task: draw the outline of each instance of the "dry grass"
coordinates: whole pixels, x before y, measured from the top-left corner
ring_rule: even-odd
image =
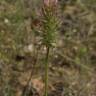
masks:
[[[52,51],[50,55],[49,76],[49,96],[95,96],[96,94],[96,17],[96,10],[95,6],[93,6],[96,2],[95,0],[92,0],[92,2],[87,2],[90,0],[86,0],[86,3],[81,0],[67,0],[69,1],[63,0],[59,0],[59,5],[60,10],[58,11],[59,15],[58,15],[60,18],[62,22],[61,26],[58,30],[58,33],[56,46]],[[43,87],[44,81],[44,67],[43,60],[45,53],[45,48],[40,48],[40,37],[37,31],[37,37],[35,38],[32,32],[33,31],[32,26],[32,21],[34,21],[34,19],[38,19],[36,12],[40,11],[40,8],[42,4],[40,0],[29,0],[29,2],[26,0],[0,0],[0,96],[21,96],[22,93],[30,77],[30,73],[32,72],[32,79],[30,84],[29,93],[32,92],[35,94],[40,92],[40,96],[42,96],[44,85]],[[36,66],[34,63],[37,57],[38,52],[37,51],[39,50],[38,60]],[[41,90],[37,89],[40,88],[40,83],[42,86]],[[32,96],[37,96],[35,95],[29,95]],[[35,45],[35,50],[34,47],[34,43]]]

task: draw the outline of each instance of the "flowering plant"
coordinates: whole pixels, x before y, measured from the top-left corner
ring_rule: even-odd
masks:
[[[34,21],[32,27],[35,31],[35,33],[38,31],[42,39],[41,40],[43,46],[46,47],[46,55],[44,60],[45,62],[45,92],[44,96],[48,96],[48,75],[49,63],[48,65],[49,61],[49,57],[51,48],[52,48],[55,41],[55,39],[58,27],[58,23],[57,12],[56,14],[57,10],[57,2],[58,4],[57,0],[43,0],[43,6],[41,11],[39,20],[37,19]]]
[[[57,9],[56,11],[57,5],[57,0],[44,0],[44,7],[42,9],[42,17],[43,15],[42,24],[42,42],[45,47],[46,47],[46,51],[45,64],[45,96],[48,96],[48,70],[49,66],[48,68],[49,63],[48,65],[49,60],[49,56],[50,50],[52,47],[55,40],[56,33],[58,28],[58,21],[56,13]]]
[[[44,0],[44,5],[48,7],[51,6],[57,5],[58,0]]]

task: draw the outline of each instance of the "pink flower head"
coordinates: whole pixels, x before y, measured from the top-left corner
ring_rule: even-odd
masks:
[[[44,5],[48,7],[51,6],[57,5],[58,0],[42,0],[44,1]]]

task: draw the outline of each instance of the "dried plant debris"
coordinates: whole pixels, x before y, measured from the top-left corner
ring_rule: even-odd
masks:
[[[47,43],[49,44],[51,41],[52,49],[50,50],[49,69],[48,96],[96,96],[96,0],[58,0],[57,7],[53,4],[56,9],[56,13],[54,10],[53,18],[50,19],[50,22],[48,18],[44,18],[45,14],[41,10],[46,11],[41,8],[43,4],[43,0],[0,0],[0,96],[23,96],[24,92],[26,92],[26,96],[43,96],[44,92],[44,72],[45,68],[44,61],[44,57],[46,53],[46,48],[43,44]],[[47,30],[49,27],[53,29],[47,34],[52,36],[46,36],[46,33],[42,34],[45,29]],[[57,31],[56,36],[53,36],[53,31]],[[59,23],[59,28],[57,28],[57,25],[53,26],[55,24]],[[46,6],[51,6],[48,2]],[[55,16],[57,17],[56,22],[55,21]],[[46,37],[42,38],[42,36],[43,35]],[[41,42],[43,38],[43,43]],[[44,19],[48,19],[47,21]],[[51,23],[49,25],[47,23]],[[53,2],[54,0],[50,1]]]

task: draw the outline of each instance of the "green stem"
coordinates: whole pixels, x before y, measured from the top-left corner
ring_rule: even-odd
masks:
[[[48,67],[49,63],[48,65],[49,57],[49,53],[50,47],[47,47],[47,50],[45,60],[45,96],[48,96],[48,69],[49,65]]]

